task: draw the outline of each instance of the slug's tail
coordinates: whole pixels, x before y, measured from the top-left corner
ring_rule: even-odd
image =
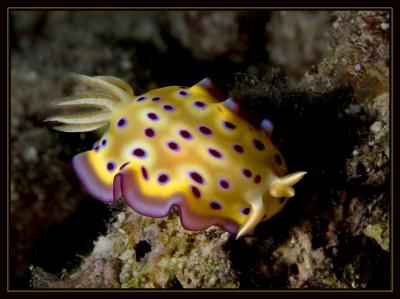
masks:
[[[53,104],[58,107],[79,108],[86,108],[85,112],[75,113],[66,113],[62,115],[55,115],[44,120],[45,122],[52,121],[63,124],[52,128],[65,132],[83,132],[95,130],[103,126],[107,125],[111,116],[113,111],[118,107],[129,101],[134,95],[133,90],[129,84],[118,78],[110,76],[97,76],[93,77],[77,74],[71,74],[70,77],[76,81],[81,82],[93,90],[90,92],[82,93],[75,96],[59,101]]]
[[[289,198],[294,196],[295,195],[295,191],[293,187],[292,186],[294,185],[302,179],[307,172],[302,171],[298,171],[279,178],[275,178],[271,183],[269,191],[270,195],[277,198],[281,197],[285,197]]]
[[[284,197],[289,198],[294,196],[295,192],[294,188],[292,186],[294,185],[302,179],[307,172],[299,171],[287,175],[282,177],[275,177],[271,180],[269,190],[270,195],[275,198]],[[262,196],[254,197],[249,199],[251,206],[251,211],[247,219],[241,226],[238,231],[237,235],[237,239],[245,235],[253,230],[262,220],[265,214],[266,208],[265,204],[263,200]]]

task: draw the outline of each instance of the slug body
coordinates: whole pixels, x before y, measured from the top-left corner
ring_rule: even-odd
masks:
[[[256,128],[236,114],[231,99],[220,103],[210,80],[206,79],[189,88],[173,86],[156,89],[135,97],[129,85],[121,80],[113,77],[89,77],[77,75],[77,79],[98,90],[90,96],[75,99],[75,103],[100,106],[100,111],[88,116],[88,123],[73,121],[82,117],[69,118],[55,117],[48,119],[66,123],[58,129],[65,131],[88,131],[109,123],[109,128],[91,150],[73,157],[73,166],[83,185],[92,196],[106,203],[111,203],[122,197],[131,208],[143,215],[154,217],[165,217],[174,205],[179,208],[182,225],[189,230],[203,230],[215,224],[239,237],[253,230],[258,223],[275,215],[285,204],[287,198],[294,196],[293,185],[303,177],[306,172],[297,172],[288,175],[284,160],[265,132]],[[59,102],[59,106],[73,105],[72,101]]]

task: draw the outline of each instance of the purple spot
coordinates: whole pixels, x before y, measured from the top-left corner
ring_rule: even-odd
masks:
[[[183,90],[181,90],[180,92],[179,90],[179,95],[183,96],[187,96],[188,94],[189,93]]]
[[[157,115],[155,113],[151,112],[147,114],[148,118],[154,121],[158,120],[159,119]]]
[[[99,145],[96,145],[94,148],[94,149],[97,153],[99,150]]]
[[[210,148],[208,150],[210,154],[214,157],[219,159],[222,158],[222,154],[218,151],[216,149]]]
[[[157,97],[152,98],[152,101],[155,102],[159,101],[161,98],[157,96]]]
[[[101,144],[104,148],[107,144],[107,139],[106,138],[101,141]]]
[[[188,131],[184,129],[182,130],[180,130],[180,134],[183,138],[187,139],[191,139],[192,137],[191,133]]]
[[[209,127],[205,126],[201,125],[203,126],[199,126],[199,128],[198,128],[201,133],[205,135],[210,135],[212,134],[212,130]]]
[[[169,111],[173,111],[174,109],[175,108],[171,105],[167,104],[163,106],[163,109]]]
[[[140,102],[141,102],[145,100],[146,98],[146,96],[141,96],[143,97],[140,97],[135,101]]]
[[[120,128],[125,127],[127,124],[127,119],[124,117],[122,117],[122,119],[121,117],[117,123],[117,127]]]
[[[259,184],[261,181],[261,176],[260,175],[256,175],[254,179],[254,183]]]
[[[233,147],[234,150],[239,153],[243,153],[244,150],[242,146],[238,144],[234,144]]]
[[[132,155],[136,156],[140,158],[142,158],[146,157],[146,152],[141,148],[137,148],[132,151]]]
[[[143,166],[141,166],[141,170],[143,178],[146,180],[148,180],[148,174],[147,169]]]
[[[258,139],[254,139],[253,142],[256,148],[261,151],[265,149],[265,145],[259,140]]]
[[[222,180],[219,180],[219,184],[221,188],[225,189],[229,189],[230,185],[228,181],[224,179],[220,179]]]
[[[245,215],[248,215],[250,212],[250,208],[246,207],[247,208],[241,208],[240,212]]]
[[[167,143],[168,147],[172,150],[175,151],[179,151],[180,147],[179,149],[179,144],[175,142],[171,141]]]
[[[237,126],[232,123],[228,121],[224,121],[224,123],[225,127],[232,130],[236,128],[236,127]]]
[[[217,210],[222,209],[222,207],[220,203],[214,200],[212,200],[210,204],[211,208]]]
[[[169,180],[169,176],[166,174],[163,173],[158,176],[158,180],[160,184],[166,184]]]
[[[155,131],[151,128],[146,128],[145,131],[145,135],[150,138],[154,137],[155,135]]]
[[[195,107],[203,109],[207,106],[206,105],[203,101],[195,101],[194,104]]]
[[[115,169],[116,166],[115,162],[111,161],[110,160],[107,164],[107,169],[110,173],[111,172]]]
[[[196,198],[200,198],[201,197],[201,193],[199,189],[195,186],[191,186],[191,189],[193,194]]]
[[[198,173],[196,172],[192,172],[189,174],[192,179],[196,182],[200,184],[203,184],[204,180],[202,176]]]
[[[252,175],[252,173],[249,169],[245,168],[246,169],[242,169],[244,170],[242,171],[244,176],[250,178]]]
[[[127,166],[130,162],[125,162],[125,163],[121,165],[119,169],[121,170]]]

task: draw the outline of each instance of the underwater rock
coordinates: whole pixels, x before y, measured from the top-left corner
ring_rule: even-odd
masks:
[[[299,197],[289,205],[285,214],[273,224],[268,224],[249,240],[245,248],[235,245],[233,251],[233,267],[239,268],[241,287],[277,288],[388,288],[390,282],[388,246],[389,242],[390,186],[389,105],[389,43],[387,26],[390,22],[388,11],[342,11],[333,13],[335,20],[328,32],[328,48],[320,62],[310,67],[298,84],[273,74],[269,79],[260,80],[243,75],[230,95],[239,99],[240,106],[253,113],[266,113],[261,116],[270,118],[281,135],[277,143],[293,167],[306,168],[310,176],[304,182],[304,198]],[[249,257],[240,255],[242,251],[254,253]],[[294,240],[291,248],[287,245],[289,240]],[[313,187],[307,186],[307,181],[312,182]],[[262,256],[273,256],[268,260]],[[284,151],[294,149],[290,154]],[[253,275],[259,268],[258,275]]]
[[[282,68],[288,74],[300,80],[307,70],[308,71],[311,65],[319,63],[324,56],[324,52],[328,43],[332,17],[331,13],[327,11],[272,11],[271,18],[266,27],[267,40],[266,47],[269,53],[271,61],[276,65]]]
[[[168,217],[159,219],[142,216],[129,209],[118,214],[117,221],[112,224],[106,236],[102,236],[96,241],[94,251],[88,256],[83,258],[83,263],[79,268],[64,276],[47,283],[47,287],[52,288],[98,288],[109,287],[132,288],[235,288],[240,285],[224,247],[230,234],[215,227],[210,228],[205,232],[194,233],[184,230],[181,226],[176,212],[171,213]],[[33,287],[41,287],[44,283],[41,278],[49,279],[47,275],[43,275],[43,271],[33,270]]]
[[[246,48],[240,38],[241,38],[238,21],[241,13],[237,11],[174,11],[167,14],[171,34],[181,42],[182,46],[191,50],[196,58],[201,59],[207,59],[214,58],[221,55],[226,55],[232,52],[243,52]]]
[[[366,236],[371,237],[379,242],[384,250],[389,242],[389,234],[385,233],[379,237],[370,233],[379,226],[379,231],[388,232],[389,228],[390,177],[389,112],[389,76],[390,72],[389,31],[390,16],[389,11],[380,11],[343,11],[335,13],[336,19],[333,24],[333,41],[328,54],[321,63],[305,75],[302,84],[314,90],[320,90],[323,86],[333,88],[342,82],[347,82],[354,91],[355,101],[346,110],[347,114],[362,118],[367,116],[369,125],[360,129],[358,140],[346,162],[346,170],[349,182],[357,182],[358,188],[357,192],[363,194],[364,210],[366,214],[365,220],[361,225]],[[366,112],[368,116],[362,115],[362,110]],[[368,193],[361,191],[367,189]]]

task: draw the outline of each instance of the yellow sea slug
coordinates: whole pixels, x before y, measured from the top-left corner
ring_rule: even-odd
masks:
[[[165,217],[173,206],[178,206],[182,225],[189,230],[203,230],[215,224],[240,237],[252,231],[259,222],[275,215],[295,193],[292,186],[304,176],[305,172],[296,172],[288,175],[285,163],[280,153],[271,142],[269,135],[271,128],[269,121],[262,122],[265,130],[259,130],[235,113],[237,106],[231,98],[221,102],[211,80],[205,79],[190,88],[173,86],[156,89],[135,97],[131,87],[121,79],[109,76],[90,77],[81,75],[72,76],[87,85],[94,91],[58,102],[57,106],[84,106],[97,108],[90,113],[49,117],[48,121],[57,121],[64,124],[54,128],[66,132],[80,132],[94,130],[109,125],[101,139],[94,145],[92,150],[79,154],[73,158],[73,166],[80,180],[90,194],[103,202],[110,203],[122,197],[129,206],[140,214],[153,217]]]

